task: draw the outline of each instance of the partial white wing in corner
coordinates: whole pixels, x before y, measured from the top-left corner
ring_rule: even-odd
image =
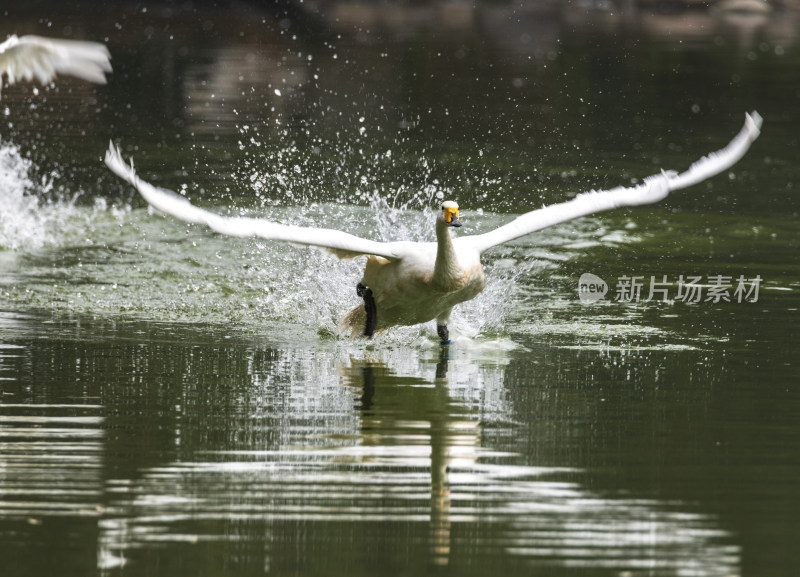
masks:
[[[105,84],[106,80],[105,74],[111,72],[110,55],[105,45],[97,42],[53,39],[30,35],[19,37],[12,35],[0,45],[0,88],[3,74],[7,77],[9,85],[21,80],[30,81],[34,78],[43,84],[48,84],[58,75],[69,75],[94,83]]]
[[[670,191],[689,187],[728,169],[743,157],[754,140],[759,136],[762,118],[756,111],[746,115],[744,127],[725,148],[707,155],[694,163],[684,172],[664,172],[646,178],[642,184],[632,187],[619,187],[604,191],[592,191],[577,195],[574,199],[523,214],[507,224],[485,234],[462,237],[456,240],[482,253],[490,248],[550,226],[594,213],[622,207],[655,203],[665,198]]]

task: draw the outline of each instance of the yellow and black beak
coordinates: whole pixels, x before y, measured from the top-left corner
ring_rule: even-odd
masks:
[[[458,218],[458,207],[443,207],[444,215],[444,219],[447,224],[454,227],[458,227],[462,226]]]

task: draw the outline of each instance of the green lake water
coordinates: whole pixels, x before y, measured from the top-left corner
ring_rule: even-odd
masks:
[[[69,4],[6,10],[7,32],[89,37],[108,43],[115,70],[103,88],[65,79],[50,87],[4,86],[0,108],[0,547],[3,577],[298,575],[754,576],[793,576],[800,530],[800,376],[796,354],[800,299],[798,144],[800,120],[800,49],[793,12],[746,19],[699,11],[621,17],[575,11],[545,14],[494,3],[466,13],[416,5],[364,23],[345,10],[281,14],[251,6],[223,10],[134,4],[75,8]],[[441,348],[432,325],[395,329],[369,343],[337,336],[337,319],[358,302],[355,289],[363,261],[341,261],[313,250],[256,240],[227,238],[156,215],[101,163],[110,138],[119,143],[144,178],[222,213],[244,213],[286,223],[335,228],[381,240],[432,239],[432,209],[442,196],[460,202],[464,234],[485,232],[532,208],[569,199],[577,192],[630,184],[662,169],[681,169],[728,142],[751,109],[765,117],[761,138],[732,170],[654,205],[587,217],[531,235],[486,253],[487,289],[453,313],[454,345]],[[581,302],[577,281],[587,272],[605,281],[609,292],[598,303]],[[692,283],[698,303],[677,298]],[[641,293],[624,288],[636,276]]]

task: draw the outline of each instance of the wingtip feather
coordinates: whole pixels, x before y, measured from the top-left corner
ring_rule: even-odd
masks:
[[[133,164],[132,157],[128,166],[125,162],[120,149],[110,140],[108,149],[105,154],[104,161],[107,167],[118,176],[124,180],[135,186],[137,177]]]
[[[745,113],[745,126],[748,132],[753,140],[759,136],[760,132],[763,122],[763,117],[755,110],[750,113]]]

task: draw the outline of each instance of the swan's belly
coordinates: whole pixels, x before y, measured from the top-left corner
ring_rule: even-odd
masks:
[[[460,290],[446,293],[432,291],[428,294],[420,295],[412,302],[408,302],[401,306],[384,306],[378,305],[378,322],[379,326],[402,325],[413,325],[427,322],[447,314],[456,305],[472,299],[482,291],[485,284],[481,278],[481,282],[474,282],[470,283]]]
[[[474,262],[472,266],[464,268],[459,278],[454,280],[448,288],[437,287],[431,280],[432,263],[426,266],[422,262],[418,266],[402,267],[385,261],[381,263],[374,263],[365,270],[364,283],[372,289],[377,308],[378,327],[382,328],[397,325],[412,325],[427,322],[446,314],[456,305],[474,298],[482,291],[485,285],[485,277],[479,261]]]

